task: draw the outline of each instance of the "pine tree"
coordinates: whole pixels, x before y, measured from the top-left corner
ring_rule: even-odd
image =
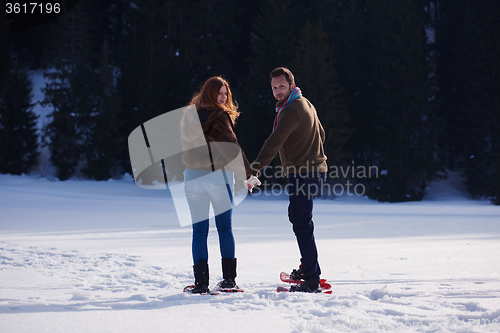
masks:
[[[292,62],[291,69],[295,76],[296,82],[300,87],[304,94],[314,105],[324,128],[326,136],[325,149],[329,165],[340,165],[345,163],[348,157],[343,148],[349,139],[352,131],[349,125],[350,118],[342,88],[339,83],[335,66],[335,56],[328,42],[328,36],[324,31],[321,22],[314,25],[307,21],[298,40],[295,56]]]
[[[169,33],[175,15],[173,3],[153,0],[144,0],[135,2],[128,7],[126,13],[126,29],[122,37],[123,56],[118,64],[121,70],[118,80],[118,88],[121,105],[118,116],[122,121],[119,131],[120,135],[119,142],[121,142],[119,159],[120,167],[124,170],[130,170],[130,166],[127,143],[129,134],[137,127],[149,120],[168,111],[175,109],[187,103],[187,98],[182,92],[187,90],[185,86],[186,81],[182,73],[182,69],[176,60],[178,49]]]
[[[439,89],[436,96],[442,101],[440,112],[444,118],[442,129],[440,133],[439,143],[440,147],[440,157],[448,168],[452,170],[458,169],[463,160],[465,143],[468,138],[459,134],[461,128],[467,128],[467,117],[460,114],[455,107],[457,89],[456,91],[457,78],[455,74],[456,68],[455,69],[456,58],[462,56],[457,51],[457,42],[461,33],[465,19],[466,6],[469,1],[465,0],[438,0],[435,5],[436,9],[435,30],[436,45],[435,46],[437,53],[436,70]]]
[[[347,104],[355,131],[347,144],[346,150],[350,152],[358,165],[371,165],[373,158],[373,131],[372,127],[375,119],[371,97],[369,93],[370,88],[369,83],[370,72],[373,68],[371,61],[371,52],[368,34],[369,28],[365,0],[347,0],[340,3],[333,19],[332,37],[337,57],[336,67],[339,75],[339,79],[344,87]]]
[[[296,10],[295,4],[289,0],[267,0],[262,3],[259,15],[258,15],[253,26],[254,32],[251,42],[253,47],[252,71],[256,77],[266,77],[265,83],[260,83],[260,86],[269,87],[269,72],[273,69],[281,66],[288,67],[293,57],[298,37],[297,33],[302,27],[299,20],[299,14]],[[270,88],[268,89],[268,93],[272,96]]]
[[[9,53],[12,33],[11,34],[11,29],[8,18],[5,12],[0,15],[0,45],[3,45],[0,49],[0,91],[2,91],[3,85],[5,80],[5,76],[6,76],[9,69],[10,57]]]
[[[51,122],[45,126],[45,136],[51,155],[50,160],[56,168],[56,177],[62,180],[66,180],[74,174],[82,160],[83,148],[91,134],[93,113],[96,107],[96,97],[95,86],[96,76],[93,69],[94,63],[92,51],[93,48],[89,31],[88,17],[81,3],[68,13],[61,17],[61,21],[54,28],[54,43],[51,49],[52,53],[47,54],[46,58],[51,67],[44,75],[49,81],[44,89],[45,95],[44,104],[52,106]]]
[[[182,64],[183,75],[192,85],[192,89],[214,75],[222,75],[232,82],[238,72],[234,69],[236,46],[241,34],[241,26],[237,20],[238,15],[241,10],[237,3],[220,0],[207,0],[202,2],[196,1],[183,2],[172,9],[174,14],[172,19],[176,26],[170,24],[168,34],[178,46],[179,55],[175,57],[177,63]],[[197,10],[192,10],[194,5]]]
[[[22,69],[16,58],[12,67],[7,73],[3,87],[0,93],[0,141],[3,147],[0,151],[0,173],[8,173],[18,175],[29,172],[37,163],[38,151],[37,116],[33,113],[32,94],[32,83],[26,71]]]
[[[464,18],[461,29],[457,33],[456,47],[452,67],[451,76],[453,83],[449,101],[454,112],[449,114],[448,120],[454,117],[450,133],[453,137],[453,145],[459,167],[463,170],[466,185],[471,195],[475,197],[491,196],[496,197],[500,191],[494,180],[499,177],[499,167],[500,142],[498,137],[500,113],[500,103],[498,99],[500,92],[500,29],[498,23],[498,18],[500,14],[500,4],[493,0],[481,0],[474,2],[467,2],[464,8]]]
[[[328,40],[331,44],[335,26],[335,15],[344,4],[343,0],[332,1],[330,0],[306,0],[300,1],[298,1],[299,4],[300,12],[302,19],[305,15],[309,21],[316,23],[321,23],[324,31],[328,33]]]
[[[100,54],[103,43],[106,43],[109,51],[109,60],[115,64],[122,54],[120,42],[121,37],[126,25],[125,16],[126,8],[131,6],[134,3],[129,0],[112,0],[102,1],[92,0],[90,1],[85,1],[85,6],[87,11],[91,10],[92,15],[89,15],[90,23],[90,32],[92,35],[94,50],[93,48],[93,53]]]
[[[269,73],[276,67],[290,67],[298,37],[297,32],[301,27],[295,5],[291,0],[266,0],[261,3],[258,14],[252,26],[252,36],[250,41],[252,50],[252,54],[250,58],[250,74],[244,81],[242,89],[244,93],[241,99],[241,108],[242,114],[239,121],[238,132],[238,138],[245,152],[250,159],[256,157],[265,141],[272,131],[272,126],[275,115],[275,102],[270,85]]]
[[[494,166],[493,164],[494,170],[490,190],[488,194],[490,195],[491,202],[496,205],[500,205],[500,170],[499,172],[500,166],[500,154],[497,150],[496,154],[496,158]],[[497,130],[497,138],[496,136],[497,148],[500,141],[500,139],[498,133],[500,130]],[[496,124],[496,128],[498,129],[500,124],[499,117],[497,116]]]
[[[368,195],[381,201],[398,201],[421,200],[424,196],[427,183],[439,176],[440,165],[436,158],[437,131],[433,123],[436,111],[433,72],[433,68],[427,57],[427,50],[423,19],[413,0],[390,1],[386,0],[378,0],[369,2],[371,23],[374,70],[372,79],[373,109],[377,116],[374,125],[375,161],[382,172]]]
[[[119,128],[123,120],[118,117],[119,105],[119,98],[117,93],[115,68],[110,62],[110,52],[107,40],[104,40],[101,51],[101,58],[99,72],[99,80],[95,82],[98,87],[97,96],[98,103],[91,120],[92,126],[90,135],[83,148],[85,160],[86,164],[82,171],[88,177],[98,180],[105,180],[124,172],[119,168],[118,157],[122,153],[126,143],[120,141]]]

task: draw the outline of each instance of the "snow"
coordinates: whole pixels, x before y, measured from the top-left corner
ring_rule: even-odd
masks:
[[[322,276],[332,283],[333,294],[276,293],[280,270],[288,271],[298,265],[298,250],[287,216],[287,197],[251,196],[234,209],[233,222],[238,262],[238,283],[246,292],[213,296],[192,295],[181,292],[184,286],[192,283],[191,229],[179,226],[169,191],[145,190],[135,185],[130,177],[102,182],[75,180],[60,182],[29,176],[0,175],[0,332],[9,332],[340,332],[498,332],[500,316],[500,258],[500,208],[483,201],[472,200],[463,194],[458,175],[452,174],[448,180],[431,184],[425,201],[395,204],[377,203],[364,197],[346,196],[333,200],[316,200],[314,216]],[[216,231],[212,222],[209,240],[209,260],[212,286],[222,278]]]
[[[37,125],[37,129],[40,131],[47,122],[47,118],[49,114],[53,111],[53,107],[49,106],[42,106],[41,102],[42,103],[45,97],[45,95],[42,90],[46,87],[46,84],[50,81],[44,77],[44,71],[41,69],[39,69],[28,73],[33,84],[32,92],[33,96],[31,103],[34,104],[33,108],[33,112],[39,116]]]
[[[33,112],[38,115],[37,130],[39,137],[39,152],[40,152],[37,169],[38,173],[46,177],[54,177],[53,167],[49,160],[50,158],[49,146],[42,146],[42,140],[43,128],[50,120],[49,116],[53,111],[53,106],[49,105],[43,106],[42,103],[45,97],[45,93],[41,90],[44,89],[49,81],[48,79],[44,77],[44,70],[40,69],[34,71],[30,71],[29,75],[33,85],[32,93],[33,97],[31,101],[33,105]],[[50,69],[46,71],[51,73],[55,69]]]

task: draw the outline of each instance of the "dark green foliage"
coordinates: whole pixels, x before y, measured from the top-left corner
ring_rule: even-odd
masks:
[[[500,205],[500,154],[497,150],[496,156],[498,157],[493,165],[494,171],[492,177],[490,190],[488,194],[491,196],[491,202],[496,205]],[[497,138],[495,139],[499,140],[498,135],[498,130],[497,132]]]
[[[10,58],[8,51],[15,53],[22,68],[35,69],[45,65],[48,82],[44,104],[55,109],[44,132],[59,179],[82,174],[89,178],[106,179],[130,171],[127,140],[131,131],[145,122],[170,110],[185,106],[203,81],[214,75],[224,75],[229,81],[242,113],[236,128],[239,141],[250,161],[254,159],[272,130],[275,102],[269,83],[269,71],[280,66],[289,67],[296,76],[297,84],[316,107],[327,133],[326,149],[329,165],[377,166],[380,174],[359,181],[366,185],[372,198],[387,201],[420,200],[424,194],[427,183],[440,174],[441,166],[463,173],[469,192],[476,197],[488,197],[496,204],[500,203],[500,140],[499,135],[500,57],[499,2],[495,0],[335,0],[279,0],[241,1],[117,0],[101,1],[89,0],[82,3],[56,21],[14,34],[10,33],[8,21],[0,14],[0,45],[10,45],[0,50],[0,91],[4,91]],[[278,158],[271,165],[279,165]]]
[[[456,69],[453,65],[455,62],[455,57],[460,55],[456,52],[456,45],[463,36],[461,32],[465,16],[465,4],[469,1],[465,0],[440,0],[437,4],[437,16],[435,21],[436,31],[436,42],[435,47],[438,54],[437,59],[437,68],[436,70],[439,88],[438,96],[442,101],[441,113],[445,120],[440,132],[440,157],[449,169],[457,169],[460,163],[459,161],[463,155],[464,142],[468,138],[458,134],[459,128],[466,126],[467,121],[459,114],[455,108],[456,102]]]
[[[225,75],[231,81],[235,74],[232,64],[235,58],[231,56],[236,52],[236,38],[240,32],[235,18],[239,13],[235,5],[217,0],[206,1],[202,3],[195,1],[175,2],[153,1],[137,1],[126,10],[127,29],[122,37],[123,57],[118,61],[121,72],[119,83],[119,92],[122,102],[120,117],[126,120],[120,129],[121,142],[127,142],[128,134],[135,128],[145,122],[168,111],[182,107],[188,104],[195,90],[208,78],[215,75]],[[130,168],[128,160],[128,149],[123,149],[120,158],[121,165],[126,171]]]
[[[124,144],[120,142],[119,127],[125,121],[118,116],[119,108],[119,97],[117,93],[115,67],[110,63],[109,54],[109,50],[107,40],[105,40],[102,46],[99,72],[95,84],[97,88],[96,96],[97,104],[92,116],[91,123],[91,132],[84,144],[84,156],[86,164],[82,171],[87,176],[99,180],[106,180],[125,171],[119,168],[118,159],[123,152]]]
[[[451,124],[449,131],[451,152],[463,171],[469,192],[475,197],[490,196],[497,196],[499,191],[493,180],[498,178],[499,168],[498,162],[500,150],[500,142],[498,137],[500,113],[500,27],[497,20],[500,15],[500,2],[489,0],[481,0],[464,4],[462,8],[462,24],[457,33],[450,76],[452,82],[449,94],[449,107],[447,115]]]
[[[370,72],[373,68],[368,35],[369,30],[367,13],[364,0],[347,0],[340,3],[333,19],[333,27],[331,31],[337,57],[336,68],[339,74],[339,79],[343,87],[351,118],[355,130],[346,147],[358,165],[367,165],[371,162],[373,150],[372,129],[376,116],[373,110],[372,100],[370,94]]]
[[[230,2],[221,0],[208,0],[203,2],[195,1],[185,1],[182,6],[171,6],[170,10],[168,35],[169,43],[174,46],[173,50],[179,54],[172,54],[172,60],[182,68],[182,75],[192,90],[213,75],[223,75],[230,79],[238,75],[233,64],[235,60],[233,56],[236,52],[237,42],[243,28],[237,19],[241,10],[234,1]]]
[[[11,41],[11,37],[12,33],[11,32],[8,18],[6,13],[2,11],[0,14],[0,44],[3,47],[0,47],[0,91],[1,91],[4,83],[5,77],[9,69],[10,57],[9,52],[10,48],[8,46]]]
[[[244,95],[239,100],[242,113],[239,122],[237,135],[249,159],[255,159],[263,144],[272,131],[273,122],[276,115],[275,110],[275,101],[271,89],[269,72],[278,67],[290,67],[300,30],[296,28],[299,16],[295,2],[288,0],[265,0],[261,4],[257,15],[252,26],[252,34],[250,40],[251,47],[250,72],[248,76],[244,77],[242,88]]]
[[[433,121],[436,112],[435,93],[435,84],[432,74],[432,65],[427,58],[424,22],[413,0],[390,1],[386,0],[370,1],[369,7],[371,20],[370,38],[372,45],[373,68],[372,75],[373,111],[376,116],[373,127],[374,153],[373,165],[378,165],[380,170],[386,170],[386,174],[380,176],[375,183],[376,187],[372,188],[368,195],[381,201],[421,200],[425,194],[426,184],[437,177],[440,170],[440,165],[436,158],[437,133]]]
[[[33,112],[33,104],[31,104],[32,94],[32,83],[29,78],[27,72],[21,68],[19,62],[15,59],[11,69],[6,73],[3,87],[0,91],[0,141],[1,145],[0,156],[0,173],[8,173],[18,175],[30,172],[37,164],[38,151],[37,117]]]
[[[83,161],[82,156],[86,143],[92,132],[92,120],[96,107],[96,76],[93,66],[91,36],[88,31],[89,25],[86,13],[82,5],[78,5],[71,11],[62,17],[61,21],[54,27],[52,48],[47,56],[50,60],[51,69],[46,71],[44,75],[49,81],[44,89],[45,95],[44,105],[51,105],[54,109],[50,117],[52,121],[45,127],[45,137],[51,153],[50,161],[56,168],[56,177],[62,180],[68,179],[77,171],[79,164]]]
[[[179,89],[184,83],[182,79],[175,84],[171,78],[179,76],[179,72],[174,72],[175,65],[172,61],[175,52],[174,48],[169,42],[168,30],[170,25],[169,4],[157,1],[139,1],[125,8],[125,29],[120,41],[123,52],[123,56],[117,60],[120,71],[118,79],[118,92],[121,97],[118,117],[124,122],[120,123],[119,131],[120,153],[118,157],[121,168],[130,173],[130,166],[127,143],[127,139],[130,132],[143,123],[155,117],[172,109],[182,106],[177,98],[173,104],[171,100],[179,97]]]
[[[314,25],[308,21],[302,31],[298,40],[295,56],[292,62],[291,69],[295,76],[296,82],[301,89],[305,97],[309,99],[315,107],[324,128],[326,137],[325,150],[330,165],[341,165],[347,162],[347,155],[343,148],[350,137],[352,130],[349,126],[350,117],[343,91],[339,83],[335,66],[335,56],[328,42],[327,36],[320,22]]]

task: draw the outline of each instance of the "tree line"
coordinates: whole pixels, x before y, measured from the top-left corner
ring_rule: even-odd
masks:
[[[428,182],[446,177],[446,170],[458,171],[463,175],[467,189],[473,197],[488,197],[496,204],[500,204],[500,27],[500,3],[495,0],[315,0],[207,1],[112,0],[106,1],[82,0],[69,12],[54,21],[22,32],[11,33],[6,17],[0,20],[0,45],[9,45],[0,52],[0,173],[21,174],[35,167],[40,144],[48,146],[57,177],[63,181],[79,173],[91,179],[104,180],[131,171],[127,143],[129,133],[145,121],[187,104],[194,91],[210,76],[222,75],[229,80],[241,112],[236,129],[240,143],[249,159],[255,158],[271,130],[274,117],[274,100],[269,83],[269,72],[280,65],[290,68],[305,96],[315,105],[326,132],[325,148],[330,166],[377,167],[377,176],[349,180],[365,183],[369,198],[391,202],[423,199]],[[41,133],[36,131],[36,117],[33,113],[31,83],[27,71],[44,67],[47,82],[43,104],[54,109]],[[338,178],[329,181],[340,182],[347,180]]]

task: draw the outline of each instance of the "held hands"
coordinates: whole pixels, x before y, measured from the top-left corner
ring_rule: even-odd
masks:
[[[261,185],[261,183],[257,177],[252,175],[253,176],[249,177],[246,181],[245,179],[244,183],[245,186],[251,193],[253,189],[253,187],[260,185]]]

